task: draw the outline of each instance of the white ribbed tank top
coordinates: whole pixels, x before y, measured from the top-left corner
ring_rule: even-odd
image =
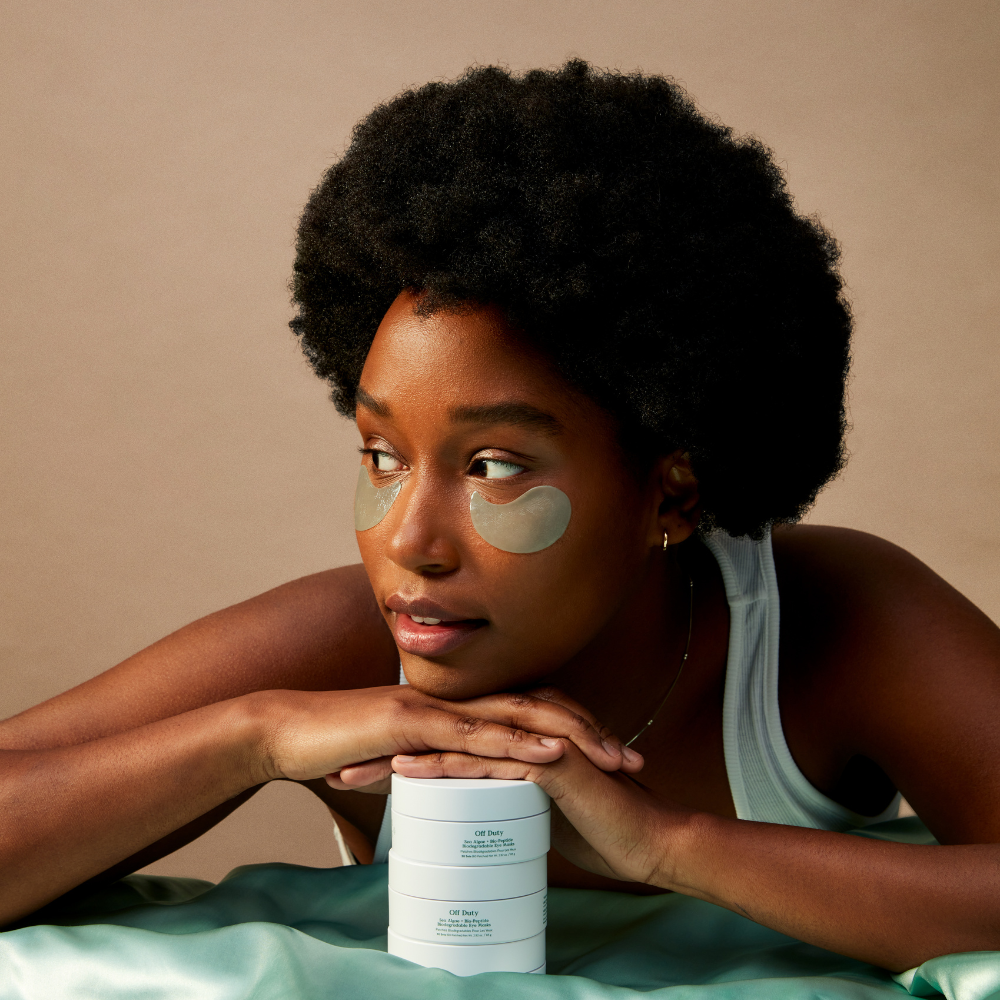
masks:
[[[713,532],[702,538],[720,566],[730,611],[730,628],[723,711],[723,741],[728,780],[737,815],[741,819],[836,831],[857,828],[895,818],[899,807],[899,794],[879,816],[867,817],[853,812],[818,791],[799,770],[788,748],[781,725],[778,695],[779,600],[770,533],[758,542],[745,537],[734,538],[723,532]],[[390,805],[388,796],[373,863],[385,862],[391,845]],[[400,669],[400,683],[408,683]]]
[[[737,816],[742,819],[837,831],[869,825],[896,817],[900,798],[898,794],[883,813],[869,818],[853,812],[818,791],[799,770],[787,746],[781,725],[778,694],[779,600],[770,533],[757,543],[746,537],[733,538],[723,531],[704,536],[704,541],[717,560],[723,577],[730,611],[730,630],[723,711],[723,734],[726,769]]]

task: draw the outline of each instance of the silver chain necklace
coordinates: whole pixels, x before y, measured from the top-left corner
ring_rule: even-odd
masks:
[[[675,676],[665,695],[647,722],[624,746],[630,746],[650,728],[658,716],[678,683],[689,655],[691,641],[693,629],[693,577],[689,575],[689,626],[685,648],[679,667]]]

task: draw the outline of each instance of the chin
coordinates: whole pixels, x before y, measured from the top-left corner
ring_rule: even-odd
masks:
[[[464,700],[510,690],[521,687],[529,686],[545,675],[541,669],[525,679],[523,674],[508,674],[498,677],[497,672],[479,667],[448,666],[406,653],[401,653],[402,667],[408,682],[413,688],[429,696],[447,700]]]

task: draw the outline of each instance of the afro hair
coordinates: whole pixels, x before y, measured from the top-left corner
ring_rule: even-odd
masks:
[[[453,82],[432,82],[378,107],[356,126],[350,146],[312,194],[300,222],[292,289],[298,314],[291,324],[317,374],[330,382],[338,411],[353,416],[359,378],[377,327],[392,301],[405,288],[421,293],[421,312],[458,308],[470,302],[493,303],[552,359],[565,378],[617,417],[625,431],[664,453],[687,450],[702,490],[702,528],[758,537],[771,524],[797,520],[844,463],[845,389],[852,323],[839,276],[837,244],[817,221],[797,214],[770,149],[702,115],[679,85],[661,76],[598,71],[576,59],[559,69],[514,75],[498,67],[475,67]]]

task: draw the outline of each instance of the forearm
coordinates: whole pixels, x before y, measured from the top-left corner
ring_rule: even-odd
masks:
[[[663,855],[668,860],[655,878],[657,884],[722,905],[774,929],[825,948],[898,971],[945,953],[1000,949],[1000,845],[924,846],[889,843],[829,832],[719,818],[696,813],[667,835]]]
[[[103,871],[270,777],[267,771],[259,714],[251,696],[202,708],[103,739],[53,750],[0,750],[0,926],[31,911]]]

